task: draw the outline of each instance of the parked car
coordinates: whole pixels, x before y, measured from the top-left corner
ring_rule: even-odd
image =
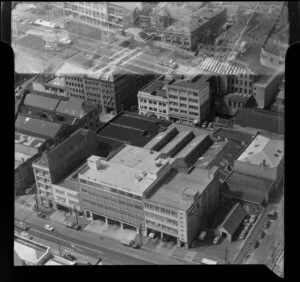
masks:
[[[78,230],[82,229],[81,228],[81,226],[77,224],[75,224],[74,226],[73,224],[73,229]]]
[[[202,123],[202,127],[205,128],[207,127],[208,123],[209,122],[205,121]]]
[[[54,230],[54,228],[48,224],[47,224],[43,227],[47,230],[53,232]]]
[[[46,216],[44,213],[40,212],[39,213],[38,211],[37,216],[41,218],[45,218]]]
[[[199,240],[203,241],[205,239],[207,232],[206,231],[202,231],[199,235],[198,239],[199,237]]]
[[[20,233],[20,237],[21,235],[23,237],[31,240],[33,237],[33,236],[28,233],[24,231]]]
[[[257,217],[256,215],[251,215],[250,219],[249,220],[250,223],[254,223]]]
[[[136,243],[135,243],[131,246],[135,249],[140,249],[140,245]]]
[[[208,125],[208,129],[213,129],[213,123],[211,121]]]
[[[246,233],[243,229],[239,236],[239,239],[243,240],[245,237]]]
[[[246,227],[245,225],[243,231],[244,229],[246,233],[250,228],[250,225],[246,225]]]
[[[154,239],[156,236],[157,235],[153,232],[152,231],[149,235],[149,238]]]
[[[271,219],[275,219],[277,214],[275,209],[273,209],[269,211],[268,214],[268,218]]]
[[[76,261],[77,259],[75,256],[70,253],[66,253],[68,254],[64,254],[63,257],[64,258],[70,261]]]
[[[216,236],[213,241],[213,243],[214,245],[218,244],[221,238],[220,236]]]

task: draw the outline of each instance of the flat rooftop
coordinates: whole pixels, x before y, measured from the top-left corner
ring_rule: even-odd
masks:
[[[175,170],[172,169],[152,190],[147,198],[151,201],[162,204],[163,205],[182,210],[186,210],[194,203],[187,201],[183,200],[183,192],[188,188],[198,191],[201,194],[212,180],[208,176],[208,170],[202,169],[196,169],[190,174],[179,173]]]
[[[41,138],[35,137],[29,135],[23,134],[16,132],[15,133],[15,144],[18,144],[23,145],[29,147],[38,149],[46,140]]]
[[[47,110],[50,111],[55,111],[55,110],[58,105],[60,101],[59,99],[51,98],[39,95],[29,94],[27,94],[25,100],[24,99],[24,104],[25,106],[34,107]]]
[[[235,130],[225,129],[219,128],[221,129],[219,129],[213,133],[213,137],[217,138],[217,140],[222,141],[226,140],[224,139],[226,138],[239,144],[245,143],[243,144],[247,145],[251,143],[250,142],[254,139],[255,135],[253,135],[243,132]]]
[[[238,159],[238,161],[245,162],[257,165],[261,165],[264,160],[266,165],[271,168],[277,167],[280,163],[284,156],[284,140],[273,140],[263,136],[258,135]]]
[[[97,132],[98,136],[106,137],[130,144],[135,146],[142,147],[158,134],[161,127],[167,127],[170,123],[169,121],[161,120],[154,118],[149,118],[144,116],[132,114],[127,112],[119,115],[114,119],[110,121],[104,126],[100,127]]]
[[[148,189],[151,184],[156,180],[156,176],[146,172],[142,175],[143,171],[120,164],[115,163],[101,159],[100,162],[100,167],[96,170],[89,167],[86,169],[81,171],[79,178],[83,178],[90,181],[100,184],[108,185],[124,192],[128,192],[142,197],[144,192]],[[96,161],[101,158],[95,156],[91,156],[88,160]]]
[[[160,167],[156,166],[155,161],[155,160],[159,158],[160,153],[156,152],[150,152],[150,150],[145,149],[129,145],[124,145],[126,146],[108,161],[118,164],[119,164],[142,171],[146,171],[148,173],[154,174],[156,175],[161,169],[164,165],[168,163],[168,160],[164,159],[161,160],[162,166]]]
[[[211,76],[203,75],[198,75],[192,79],[178,80],[172,83],[174,84],[171,85],[176,86],[191,89],[195,90],[200,91],[207,87],[208,87],[208,80],[210,77]]]
[[[21,259],[30,261],[35,262],[36,262],[44,255],[49,251],[49,247],[43,245],[34,241],[27,239],[17,235],[14,235],[14,250],[18,255]]]

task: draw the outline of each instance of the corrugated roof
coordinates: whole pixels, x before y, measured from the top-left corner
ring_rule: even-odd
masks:
[[[59,103],[60,101],[60,100],[39,95],[29,94],[28,93],[24,101],[24,105],[41,109],[49,110],[50,111],[54,111]]]
[[[246,127],[263,130],[273,133],[280,134],[284,134],[284,115],[279,113],[274,113],[269,111],[265,111],[246,108],[240,108],[237,115],[235,120],[235,124]]]
[[[229,212],[226,217],[224,221],[221,225],[229,234],[233,235],[234,233],[242,222],[245,217],[247,214],[247,213],[238,202]]]

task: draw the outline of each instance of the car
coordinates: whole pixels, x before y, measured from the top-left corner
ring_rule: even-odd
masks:
[[[208,128],[212,129],[213,127],[213,123],[211,122],[208,124]]]
[[[63,255],[63,259],[64,258],[68,260],[74,262],[72,261],[77,261],[77,258],[73,255],[71,253],[67,253]]]
[[[246,225],[243,230],[245,230],[246,233],[250,228],[250,226],[248,225]]]
[[[206,231],[202,231],[199,236],[198,239],[202,241],[205,239],[207,232]]]
[[[256,215],[251,215],[250,219],[249,220],[250,223],[254,223],[257,217]]]
[[[270,221],[266,221],[264,224],[264,229],[268,229],[270,226],[271,222]]]
[[[156,236],[156,234],[152,232],[149,234],[149,238],[154,239]]]
[[[208,123],[209,122],[205,121],[202,123],[202,127],[205,128],[207,127]]]
[[[275,219],[276,218],[276,214],[277,214],[275,209],[273,209],[269,211],[268,214],[268,218],[271,219]]]
[[[28,233],[24,231],[20,233],[20,237],[21,235],[23,237],[31,240],[33,237],[33,236]]]
[[[45,218],[46,216],[44,213],[40,212],[39,213],[38,211],[37,216],[41,218]]]
[[[77,230],[81,230],[81,226],[77,224],[75,224],[74,226],[73,224],[73,229]]]
[[[54,228],[48,224],[47,224],[43,227],[47,230],[53,232],[54,230]]]
[[[136,243],[135,243],[131,246],[135,249],[140,249],[140,245]]]
[[[239,236],[239,240],[240,238],[241,240],[245,238],[246,233],[245,232],[241,232]]]
[[[216,236],[213,241],[213,243],[214,245],[218,244],[221,238],[220,236]]]

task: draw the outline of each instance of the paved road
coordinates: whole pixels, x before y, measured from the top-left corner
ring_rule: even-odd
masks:
[[[59,242],[61,246],[69,248],[74,249],[79,252],[95,258],[100,256],[107,257],[116,264],[135,265],[148,265],[153,264],[146,261],[121,254],[90,243],[84,242],[77,239],[66,236],[57,232],[58,231],[51,232],[44,229],[38,226],[33,226],[29,229],[28,233],[54,243],[58,243]]]
[[[97,234],[86,230],[77,231],[66,227],[59,223],[49,220],[49,218],[44,219],[38,218],[28,207],[26,209],[16,202],[15,205],[15,219],[25,221],[29,226],[33,226],[33,231],[36,235],[40,234],[44,236],[49,236],[46,238],[53,240],[49,235],[59,238],[68,242],[72,242],[72,244],[83,246],[83,247],[92,249],[93,250],[85,249],[88,253],[95,256],[99,252],[103,252],[103,258],[114,261],[116,263],[125,265],[128,264],[185,264],[185,263],[165,256],[161,254],[149,250],[143,247],[138,250],[121,245],[120,242],[110,238],[104,238],[102,241]],[[48,232],[42,228],[46,223],[51,224],[56,230],[55,235]],[[45,233],[47,235],[41,234],[41,232]]]

